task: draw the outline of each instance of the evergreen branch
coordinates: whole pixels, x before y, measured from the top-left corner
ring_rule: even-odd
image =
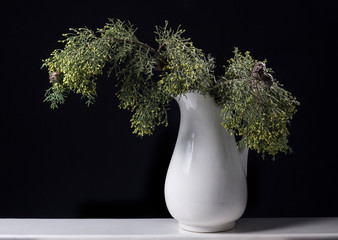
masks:
[[[189,92],[196,92],[213,97],[222,110],[224,128],[231,133],[244,137],[238,142],[239,146],[246,146],[263,154],[267,153],[273,155],[282,152],[290,151],[287,138],[289,134],[287,127],[296,111],[299,102],[277,82],[274,82],[270,74],[273,70],[265,68],[265,62],[259,62],[251,57],[249,52],[242,54],[236,47],[234,51],[234,57],[228,60],[229,65],[225,69],[225,74],[217,79],[214,74],[215,60],[210,55],[206,55],[199,49],[195,47],[189,38],[183,37],[184,30],[178,28],[174,30],[168,27],[167,20],[164,27],[156,27],[156,41],[158,45],[157,50],[145,43],[139,41],[135,35],[136,31],[131,24],[126,24],[118,20],[112,20],[103,27],[95,32],[86,28],[71,29],[72,33],[63,35],[67,38],[60,42],[65,43],[64,49],[54,50],[49,57],[43,63],[43,67],[48,68],[52,85],[46,92],[44,101],[49,102],[52,109],[64,103],[70,91],[79,94],[86,99],[86,105],[94,104],[96,95],[96,83],[98,76],[103,74],[106,65],[110,65],[108,76],[114,71],[117,80],[119,107],[132,111],[131,124],[134,133],[140,136],[151,135],[158,125],[168,126],[167,112],[170,99]],[[153,72],[160,71],[159,75]]]
[[[139,46],[155,55],[159,60],[159,61],[155,69],[155,70],[160,71],[164,68],[166,64],[166,60],[165,57],[160,54],[160,48],[156,51],[155,49],[151,47],[147,44],[136,40],[125,39],[113,37],[111,37],[110,40],[117,42],[121,42],[119,43],[125,42],[129,43],[133,45]]]
[[[127,42],[131,44],[140,46],[145,49],[151,52],[155,55],[161,58],[162,58],[162,55],[157,51],[156,50],[145,43],[138,41],[127,39],[118,38],[114,37],[109,38],[113,41],[120,42]]]

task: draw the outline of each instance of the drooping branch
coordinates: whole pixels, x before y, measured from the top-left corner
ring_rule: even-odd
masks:
[[[118,42],[126,42],[136,45],[138,45],[147,50],[148,50],[154,54],[160,57],[161,56],[156,50],[145,43],[138,41],[127,39],[112,37],[111,36],[110,40]]]
[[[118,42],[127,42],[131,44],[137,45],[141,47],[150,52],[156,56],[157,56],[160,61],[155,69],[159,71],[163,69],[164,65],[166,65],[166,59],[160,53],[161,48],[166,44],[164,43],[162,44],[157,51],[153,48],[147,44],[136,40],[125,39],[113,37],[111,37],[110,40]]]
[[[74,33],[66,34],[67,39],[60,41],[66,43],[64,49],[57,49],[52,52],[50,57],[44,60],[43,66],[48,68],[52,85],[46,92],[45,101],[50,103],[53,109],[64,103],[67,96],[70,92],[80,94],[87,99],[87,105],[92,104],[96,96],[96,84],[99,75],[103,74],[106,64],[113,64],[108,73],[115,70],[119,88],[116,96],[120,102],[119,107],[130,110],[133,114],[131,124],[134,133],[140,136],[151,135],[157,125],[167,125],[167,112],[170,99],[195,90],[203,95],[211,95],[222,109],[223,125],[227,130],[240,136],[244,136],[239,144],[245,145],[258,152],[274,155],[279,152],[286,152],[290,150],[287,140],[289,133],[287,126],[295,113],[298,103],[294,97],[280,86],[278,82],[273,79],[270,69],[266,69],[265,62],[259,62],[253,59],[248,52],[242,53],[235,47],[234,57],[228,60],[229,65],[225,67],[225,73],[217,82],[214,74],[215,64],[214,58],[205,55],[201,50],[194,47],[190,39],[181,36],[184,31],[179,29],[173,30],[166,25],[162,28],[156,26],[158,49],[152,47],[145,43],[139,41],[134,35],[135,31],[131,24],[127,25],[119,20],[112,20],[102,29],[98,29],[97,33],[86,28],[74,29]],[[153,72],[160,71],[160,75]]]

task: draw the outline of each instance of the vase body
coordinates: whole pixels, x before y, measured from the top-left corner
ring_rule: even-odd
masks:
[[[245,209],[247,200],[246,166],[248,151],[247,147],[240,152],[236,146],[236,142],[234,137],[227,133],[221,124],[222,119],[220,115],[221,111],[212,98],[196,93],[188,93],[176,99],[180,109],[181,117],[178,137],[170,164],[168,170],[165,183],[165,198],[168,210],[175,219],[179,221],[179,226],[185,230],[197,232],[213,232],[224,231],[232,229],[236,220],[240,218]]]

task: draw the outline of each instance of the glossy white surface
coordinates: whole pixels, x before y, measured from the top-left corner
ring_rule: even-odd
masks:
[[[179,221],[181,227],[186,230],[198,232],[214,232],[228,230],[234,228],[234,222],[241,217],[245,209],[247,200],[246,167],[247,155],[248,151],[239,152],[237,148],[234,136],[229,135],[221,125],[222,119],[220,115],[220,109],[210,97],[205,97],[196,93],[188,93],[177,100],[181,114],[181,118],[179,132],[173,155],[171,160],[166,179],[165,188],[165,198],[168,209],[172,216]]]
[[[240,239],[244,240],[251,239],[277,240],[294,239],[314,239],[318,240],[331,239],[338,239],[338,218],[249,218],[245,219],[240,219],[233,230],[227,232],[213,233],[195,233],[181,230],[177,226],[177,222],[173,219],[0,219],[0,240],[19,239],[17,240],[28,239],[47,240],[51,239],[84,240],[91,240],[126,239],[130,240],[143,239],[141,240],[152,239],[170,240],[179,239],[217,239],[221,240]]]

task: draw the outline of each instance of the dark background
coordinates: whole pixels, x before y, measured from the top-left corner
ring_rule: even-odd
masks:
[[[169,20],[171,26],[175,28],[180,24],[187,30],[186,36],[191,37],[197,47],[217,58],[217,75],[222,74],[223,66],[232,55],[233,46],[237,46],[243,51],[250,50],[255,59],[268,59],[268,66],[274,69],[276,78],[302,103],[290,127],[290,144],[295,152],[291,155],[278,155],[275,162],[250,151],[248,167],[248,183],[249,197],[245,217],[338,217],[337,135],[336,96],[337,57],[334,53],[337,43],[333,38],[337,30],[337,17],[333,3],[328,1],[196,1],[190,0],[168,1],[125,1],[12,1],[1,8],[1,95],[0,196],[0,217],[34,217],[67,218],[102,217],[117,218],[170,217],[165,205],[163,191],[166,172],[177,137],[179,122],[179,109],[173,101],[169,115],[169,128],[159,127],[153,136],[141,139],[131,133],[129,112],[118,109],[113,79],[102,76],[98,84],[98,95],[96,104],[89,109],[78,96],[71,95],[67,102],[57,110],[51,110],[48,104],[43,102],[45,90],[50,86],[47,69],[40,70],[41,60],[47,58],[52,50],[61,46],[57,41],[71,27],[87,27],[95,29],[104,25],[109,17],[129,21],[139,28],[137,32],[139,39],[157,48],[154,41],[154,25],[164,25],[164,20]]]

